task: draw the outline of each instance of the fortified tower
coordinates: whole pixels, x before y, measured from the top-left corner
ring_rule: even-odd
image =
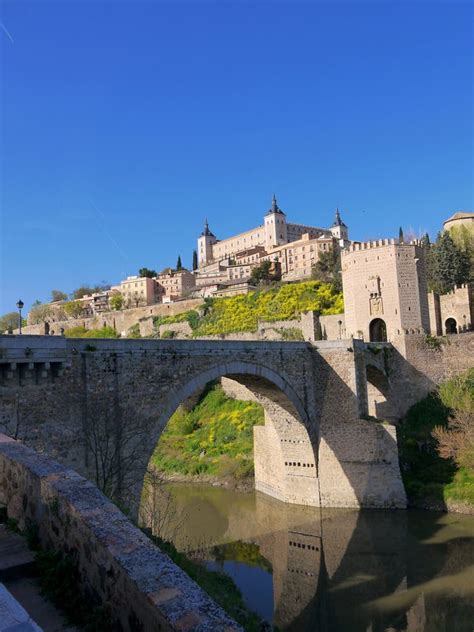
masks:
[[[330,226],[330,231],[335,239],[337,239],[340,247],[343,248],[347,245],[348,239],[348,228],[346,224],[341,220],[339,209],[337,207],[335,215],[335,219],[331,227]]]
[[[267,251],[279,245],[285,244],[288,242],[286,218],[285,213],[278,207],[275,194],[273,194],[272,203],[271,207],[264,217],[265,243],[265,247]]]
[[[217,241],[215,235],[210,231],[207,219],[206,218],[204,229],[203,231],[198,239],[198,263],[199,267],[203,266],[212,261],[213,257],[212,247]]]
[[[428,333],[430,329],[425,263],[425,248],[417,241],[399,244],[393,238],[363,243],[354,243],[341,253],[342,274],[345,310],[345,323],[347,335],[372,341],[392,341],[395,336],[406,333]]]

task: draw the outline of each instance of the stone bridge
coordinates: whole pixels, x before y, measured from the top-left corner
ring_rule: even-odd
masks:
[[[164,427],[176,408],[209,382],[226,377],[237,383],[265,408],[265,425],[254,429],[255,488],[285,502],[318,506],[404,507],[406,502],[399,470],[395,430],[393,426],[368,419],[368,366],[378,354],[367,353],[367,346],[359,341],[276,342],[77,339],[42,336],[1,336],[0,341],[0,430],[55,458],[96,482],[111,497],[121,499],[137,512],[144,478],[150,459]],[[373,369],[382,381],[387,378],[376,361]]]

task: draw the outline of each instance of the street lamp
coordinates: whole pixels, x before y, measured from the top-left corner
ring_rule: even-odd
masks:
[[[19,312],[19,333],[21,336],[22,332],[22,320],[21,311],[24,306],[24,304],[22,300],[20,298],[16,304],[17,307]]]

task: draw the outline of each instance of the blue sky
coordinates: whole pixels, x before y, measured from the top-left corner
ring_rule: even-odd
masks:
[[[116,282],[143,266],[159,269],[175,264],[178,253],[189,266],[196,238],[206,217],[218,238],[258,225],[275,192],[290,221],[328,226],[338,205],[354,240],[397,235],[399,225],[436,234],[443,220],[457,210],[473,210],[473,3],[456,2],[290,2],[29,2],[11,1],[2,3],[0,36],[2,73],[1,114],[1,313],[11,310],[20,295],[28,308],[35,299],[48,300],[51,288],[69,291],[84,283]]]

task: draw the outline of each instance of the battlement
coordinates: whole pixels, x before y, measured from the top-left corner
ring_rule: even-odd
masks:
[[[390,246],[390,245],[403,247],[404,246],[414,246],[423,247],[421,240],[415,239],[405,243],[405,242],[400,244],[399,241],[393,238],[385,238],[383,239],[373,240],[365,242],[353,242],[345,249],[341,253],[342,256],[346,256],[351,253],[359,251],[363,251],[371,249],[376,249],[381,247]]]

